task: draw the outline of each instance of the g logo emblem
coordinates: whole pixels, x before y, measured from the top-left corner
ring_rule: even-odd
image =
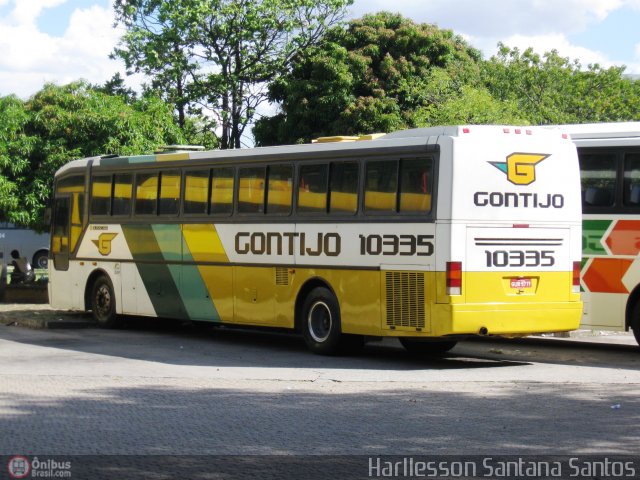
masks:
[[[536,180],[535,166],[540,162],[548,157],[548,154],[513,153],[506,158],[507,162],[488,162],[503,172],[507,174],[507,179],[512,183],[516,185],[528,185],[532,183]]]
[[[91,240],[97,246],[98,250],[101,255],[106,256],[111,253],[111,243],[114,238],[119,234],[116,233],[101,233],[97,240]]]

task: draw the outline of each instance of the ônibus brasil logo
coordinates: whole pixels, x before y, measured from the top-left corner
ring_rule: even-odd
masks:
[[[15,456],[9,459],[7,466],[8,472],[12,478],[21,479],[27,477],[31,470],[31,466],[29,461],[26,457],[22,456]]]
[[[528,185],[532,183],[536,180],[535,166],[550,155],[546,154],[517,153],[513,153],[506,158],[506,162],[488,162],[507,175],[508,180],[515,185]]]

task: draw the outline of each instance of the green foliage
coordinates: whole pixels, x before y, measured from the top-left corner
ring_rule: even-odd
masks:
[[[519,113],[515,102],[495,99],[485,87],[475,84],[457,84],[443,69],[434,69],[429,74],[425,91],[429,100],[428,106],[417,111],[415,117],[417,126],[427,126],[465,124],[529,124],[528,119]]]
[[[21,215],[8,215],[21,210],[21,201],[20,196],[22,184],[19,180],[29,173],[31,165],[29,159],[37,139],[24,131],[29,119],[29,115],[22,101],[14,96],[0,97],[0,216],[13,221],[27,220]]]
[[[171,109],[158,97],[145,97],[130,104],[121,96],[111,96],[90,87],[85,82],[77,82],[64,86],[47,85],[25,103],[13,96],[0,97],[0,216],[15,223],[37,227],[43,219],[43,210],[51,195],[52,182],[55,171],[67,162],[75,158],[112,153],[127,155],[153,151],[157,147],[166,144],[185,142],[183,134],[173,121]]]
[[[397,14],[382,12],[351,21],[346,27],[336,27],[329,32],[324,43],[297,60],[290,73],[276,80],[270,87],[270,99],[280,104],[281,112],[273,117],[259,120],[254,130],[257,143],[261,145],[307,142],[316,136],[381,132],[422,125],[429,122],[432,107],[459,94],[461,87],[479,80],[480,54],[459,36],[430,24],[418,24]],[[446,88],[440,91],[434,88],[431,79],[435,76],[446,79]]]
[[[112,55],[122,58],[130,72],[142,72],[152,78],[151,88],[163,92],[163,98],[175,105],[180,126],[184,127],[187,113],[202,113],[213,116],[220,131],[220,148],[239,148],[246,126],[252,121],[257,107],[267,99],[266,84],[285,72],[293,59],[303,51],[319,41],[327,28],[336,23],[344,14],[345,8],[353,0],[183,0],[179,2],[171,0],[116,0],[114,4],[117,21],[127,29],[121,43]]]
[[[258,145],[307,142],[319,136],[384,132],[405,128],[443,124],[481,123],[490,124],[554,124],[637,120],[640,113],[640,83],[623,77],[624,67],[603,68],[596,64],[585,68],[553,51],[540,56],[529,49],[523,52],[501,45],[498,55],[487,61],[481,60],[479,53],[450,31],[426,24],[416,24],[398,15],[383,12],[352,21],[345,27],[336,27],[329,32],[324,43],[298,59],[289,72],[270,85],[270,99],[279,105],[280,111],[274,116],[260,119],[253,130]]]
[[[562,57],[554,50],[541,56],[528,49],[523,52],[500,44],[499,54],[484,64],[483,73],[483,80],[492,95],[499,100],[515,104],[520,114],[534,124],[549,124],[603,122],[631,120],[637,120],[640,112],[640,83],[622,77],[625,67],[616,67],[604,68],[596,64],[583,69],[578,61]]]

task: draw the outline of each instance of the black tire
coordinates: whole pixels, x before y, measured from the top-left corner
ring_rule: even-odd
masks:
[[[364,344],[364,338],[359,335],[346,335],[341,332],[341,322],[339,305],[334,294],[325,287],[316,287],[309,293],[302,306],[302,314],[301,325],[303,337],[308,348],[314,353],[322,355],[336,355],[356,350]]]
[[[637,343],[640,345],[640,301],[637,301],[632,310],[632,316],[630,320],[630,326],[635,338]]]
[[[32,265],[34,269],[46,269],[48,265],[48,252],[45,250],[40,250],[35,253],[33,257]]]
[[[418,339],[411,337],[401,337],[399,340],[404,348],[413,356],[426,357],[433,357],[442,356],[455,347],[458,341],[452,340],[428,340]]]
[[[97,278],[92,286],[91,295],[91,305],[93,318],[102,328],[113,328],[117,326],[119,318],[116,313],[116,301],[113,286],[109,278],[103,275]]]

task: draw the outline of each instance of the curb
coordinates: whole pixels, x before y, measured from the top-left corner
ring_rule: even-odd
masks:
[[[11,312],[0,313],[0,324],[7,326],[15,326],[36,329],[68,329],[91,328],[95,328],[96,324],[91,319],[87,319],[84,314],[77,314],[66,312],[48,312],[47,316],[39,317],[37,316],[29,318],[12,318]]]

